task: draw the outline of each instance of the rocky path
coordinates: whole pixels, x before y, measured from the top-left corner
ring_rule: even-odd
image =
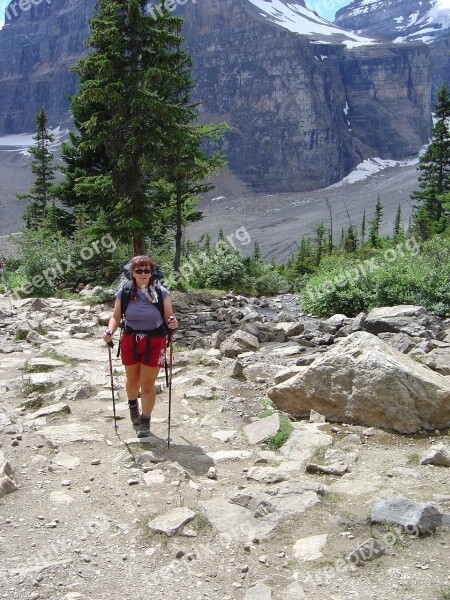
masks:
[[[171,448],[167,448],[168,392],[161,377],[150,439],[138,441],[128,419],[122,366],[113,358],[119,430],[114,430],[107,352],[100,338],[105,307],[90,307],[81,302],[45,301],[25,302],[9,317],[7,300],[0,297],[0,466],[3,470],[0,504],[0,597],[19,600],[56,599],[195,599],[370,599],[441,600],[449,597],[450,496],[448,467],[419,463],[433,445],[449,446],[447,431],[415,436],[404,436],[368,426],[321,422],[320,415],[293,423],[290,437],[280,450],[270,450],[265,440],[278,429],[281,414],[269,409],[268,390],[286,369],[293,369],[305,350],[291,341],[264,341],[255,349],[231,357],[225,346],[205,348],[200,336],[188,336],[189,326],[177,336],[174,368]],[[377,503],[401,496],[426,506],[409,533],[395,524],[370,523]],[[272,316],[296,312],[291,297],[272,299],[267,306],[253,306],[270,324]],[[239,311],[247,311],[235,304],[222,325],[227,334],[240,324]],[[439,526],[422,532],[424,517],[437,518],[431,507],[440,515]],[[193,325],[200,315],[215,310],[197,305],[192,312]],[[397,507],[398,517],[408,507]]]

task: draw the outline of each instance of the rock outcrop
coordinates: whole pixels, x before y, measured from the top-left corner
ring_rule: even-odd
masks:
[[[324,355],[316,359],[305,371],[270,389],[268,395],[278,408],[299,418],[307,417],[312,409],[324,415],[332,421],[366,424],[392,429],[402,433],[410,433],[425,429],[431,430],[450,426],[450,383],[445,377],[432,372],[415,361],[390,347],[378,338],[366,332],[356,332],[338,343]]]
[[[378,36],[391,41],[398,45],[417,43],[423,43],[428,45],[430,49],[433,95],[444,81],[448,81],[450,77],[450,65],[448,48],[450,36],[450,8],[448,4],[439,0],[397,0],[393,2],[389,0],[379,0],[369,3],[365,0],[354,0],[351,4],[342,8],[337,12],[335,23],[348,30],[354,30],[363,35]]]

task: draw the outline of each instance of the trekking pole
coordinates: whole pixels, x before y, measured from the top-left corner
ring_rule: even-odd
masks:
[[[117,424],[116,409],[115,405],[114,386],[113,376],[112,359],[112,349],[114,345],[112,341],[107,344],[108,348],[109,356],[109,365],[111,385],[112,398],[113,404],[114,426],[116,434],[117,434],[117,428],[118,428]]]
[[[167,438],[168,449],[170,449],[170,445],[171,437],[170,439],[171,423],[171,410],[172,388],[172,375],[173,353],[173,331],[169,331],[168,338],[169,336],[169,385],[168,383],[169,389],[169,398],[168,421],[168,440]]]

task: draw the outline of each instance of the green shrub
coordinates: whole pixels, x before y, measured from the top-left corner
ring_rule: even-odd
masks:
[[[394,248],[390,248],[390,254],[386,254],[387,250],[377,252],[370,261],[346,261],[341,259],[325,260],[319,273],[311,277],[301,293],[300,303],[303,310],[322,316],[329,316],[338,312],[352,317],[363,310],[368,311],[375,307],[403,304],[414,304],[423,306],[433,313],[443,316],[450,315],[450,283],[449,276],[450,254],[450,236],[435,237],[423,244],[418,254],[395,252]]]

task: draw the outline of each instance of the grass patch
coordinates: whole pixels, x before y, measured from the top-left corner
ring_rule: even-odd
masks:
[[[324,499],[331,503],[336,504],[342,502],[344,499],[344,495],[340,493],[336,492],[326,491],[325,490]]]
[[[326,453],[328,448],[325,446],[321,446],[316,449],[312,457],[311,458],[311,462],[321,464],[324,462]]]
[[[16,341],[22,341],[26,340],[28,333],[27,331],[21,330],[15,334],[14,339]]]
[[[280,420],[280,426],[278,432],[274,435],[268,438],[268,445],[271,450],[277,450],[286,442],[290,435],[293,429],[292,423],[290,421],[287,417],[283,416]]]
[[[21,408],[30,409],[36,409],[36,410],[42,407],[42,401],[37,397],[25,401],[19,404],[20,409]]]
[[[438,599],[441,600],[450,600],[450,586],[446,586],[442,588],[441,588],[439,592]]]
[[[76,360],[62,355],[59,355],[56,351],[52,350],[47,350],[44,354],[45,357],[60,361],[66,364],[72,365],[72,366],[76,364],[77,362]]]
[[[272,415],[276,410],[276,408],[272,401],[268,398],[263,398],[259,401],[260,407],[261,405],[261,410],[258,415],[258,418],[265,418]]]
[[[419,463],[420,459],[419,453],[417,452],[412,452],[407,455],[407,464],[410,465],[415,465]]]
[[[173,352],[182,352],[189,351],[189,348],[175,341],[173,343]]]
[[[46,365],[32,365],[27,361],[26,361],[21,369],[23,373],[23,374],[38,373],[47,372],[52,371],[53,367]]]

